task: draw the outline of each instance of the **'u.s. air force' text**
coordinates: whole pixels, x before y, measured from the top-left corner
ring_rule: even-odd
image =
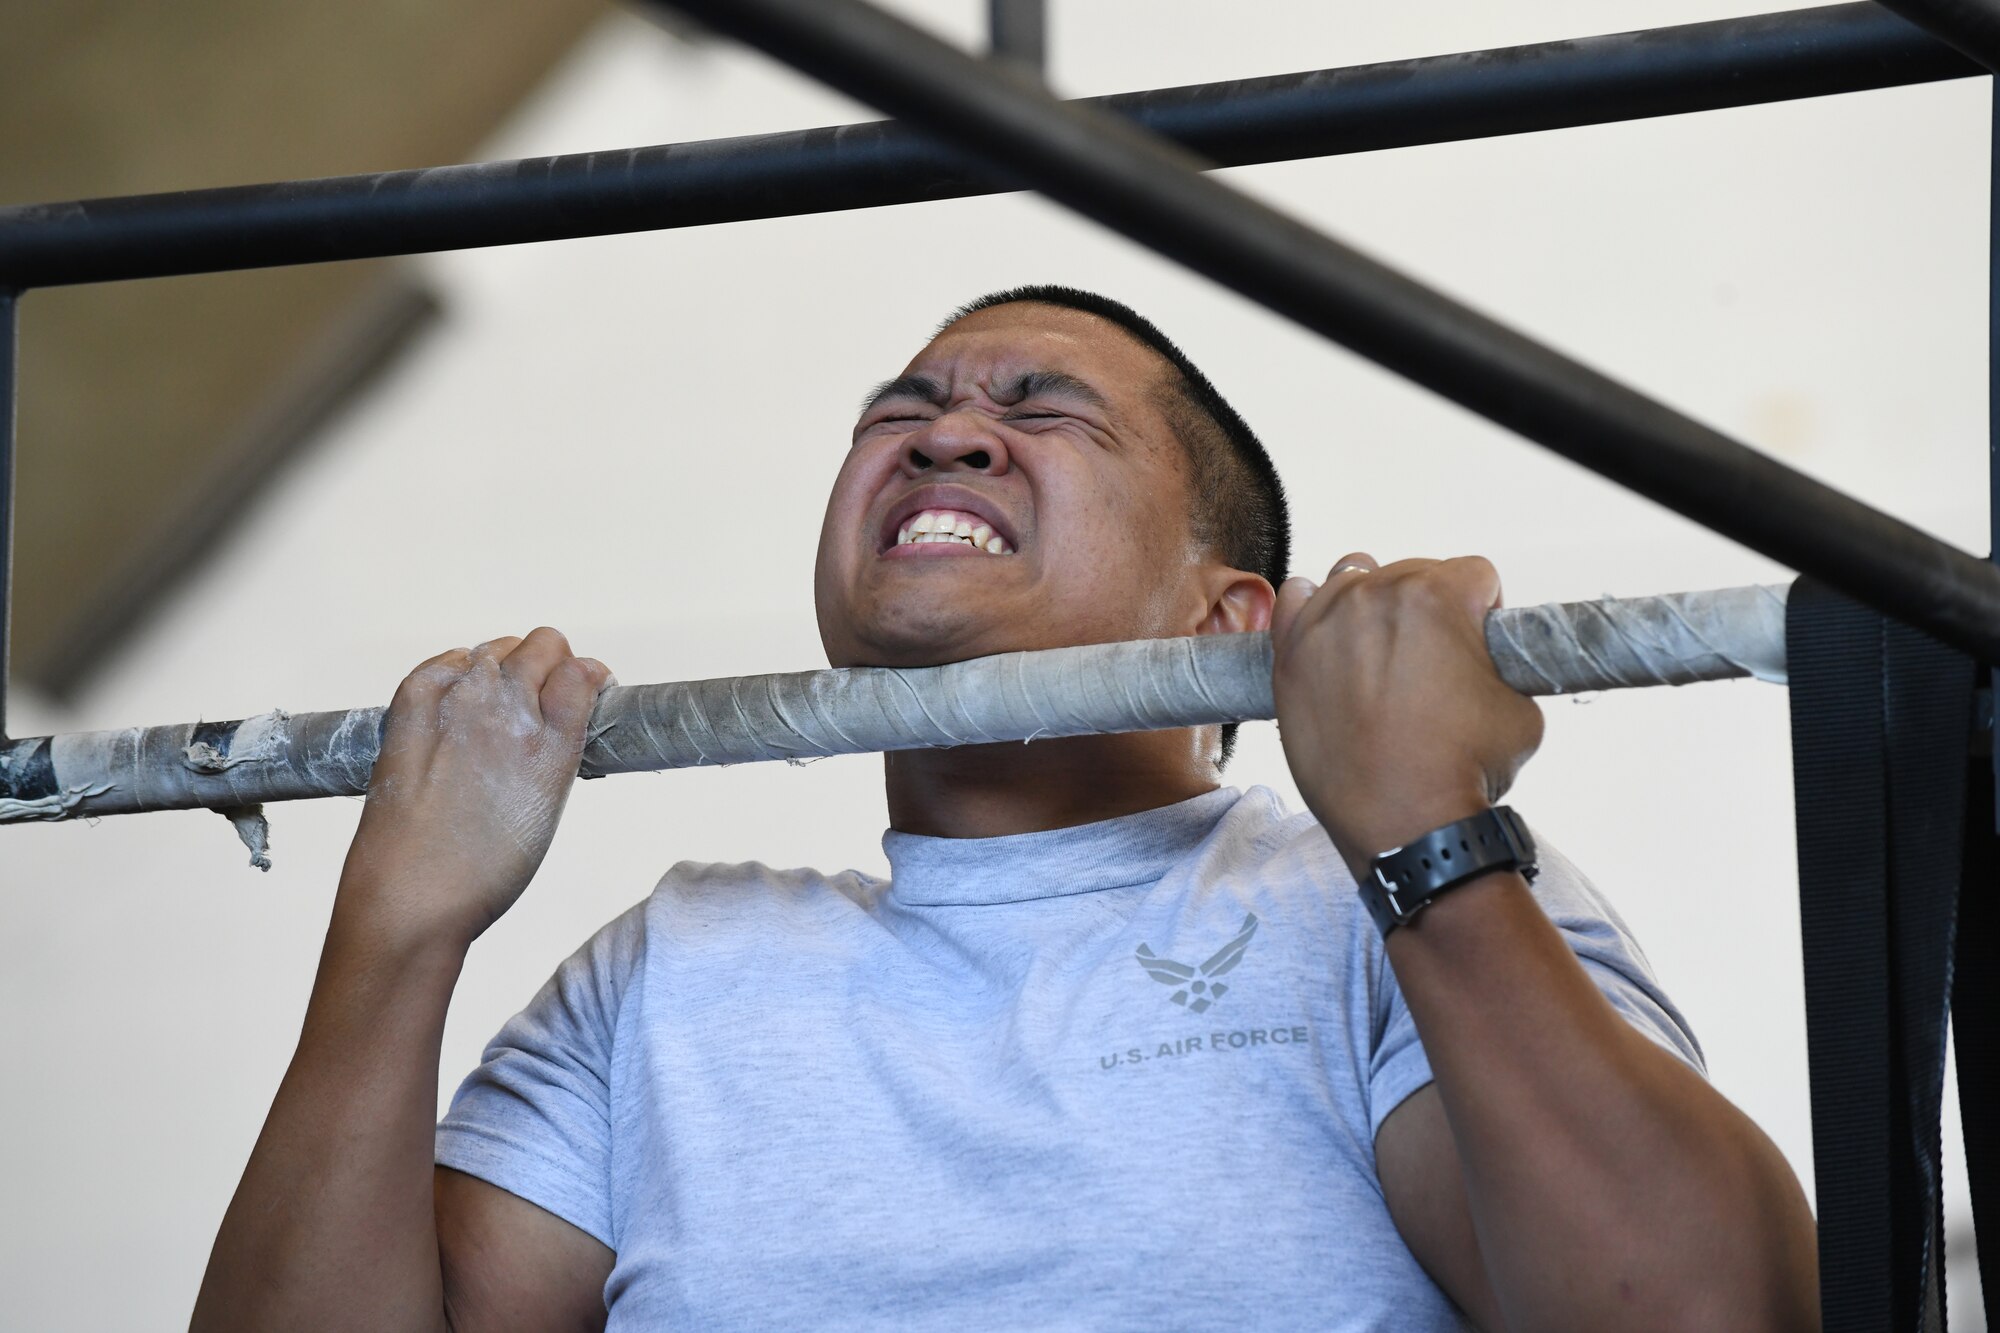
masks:
[[[1220,1030],[1159,1043],[1149,1054],[1145,1047],[1137,1046],[1100,1056],[1100,1069],[1107,1070],[1144,1063],[1149,1060],[1170,1059],[1205,1053],[1225,1054],[1273,1046],[1296,1046],[1308,1044],[1310,1040],[1309,1028],[1300,1026]]]

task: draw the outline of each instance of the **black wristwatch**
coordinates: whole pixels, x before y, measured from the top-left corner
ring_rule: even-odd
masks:
[[[1371,858],[1370,873],[1358,886],[1362,901],[1383,935],[1406,923],[1437,896],[1465,882],[1497,870],[1516,870],[1531,882],[1537,873],[1535,844],[1525,824],[1510,807],[1500,806],[1445,826],[1407,844]]]

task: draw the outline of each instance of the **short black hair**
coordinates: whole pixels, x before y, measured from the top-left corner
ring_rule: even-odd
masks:
[[[1007,304],[1034,303],[1080,311],[1116,325],[1160,355],[1175,373],[1163,387],[1160,405],[1189,462],[1190,520],[1195,538],[1232,567],[1261,575],[1275,588],[1288,576],[1290,559],[1290,517],[1283,487],[1269,454],[1250,427],[1197,366],[1158,327],[1125,304],[1096,293],[1061,285],[1024,285],[987,294],[956,309],[939,330],[980,311]],[[1220,764],[1226,764],[1234,753],[1237,723],[1223,726]]]

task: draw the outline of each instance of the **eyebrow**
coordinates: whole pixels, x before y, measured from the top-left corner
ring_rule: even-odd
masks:
[[[885,402],[897,399],[913,399],[942,409],[949,400],[943,385],[931,377],[920,375],[904,375],[884,382],[876,386],[865,395],[857,415],[863,416]]]
[[[1108,411],[1109,403],[1101,393],[1085,381],[1065,372],[1049,369],[1036,369],[1023,374],[1002,393],[995,395],[996,400],[1010,405],[1035,397],[1065,398]]]
[[[994,394],[995,400],[1005,405],[1012,405],[1034,397],[1068,398],[1100,409],[1109,410],[1108,400],[1089,383],[1069,373],[1052,369],[1035,369],[1022,374]],[[937,380],[925,375],[905,375],[883,382],[865,395],[858,414],[863,416],[885,402],[900,399],[910,399],[943,409],[949,400],[945,387]]]

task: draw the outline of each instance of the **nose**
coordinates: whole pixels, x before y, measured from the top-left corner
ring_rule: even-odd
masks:
[[[961,471],[997,475],[1008,470],[1009,461],[1004,442],[986,419],[970,411],[945,413],[909,435],[902,451],[901,466],[906,475],[914,476],[932,471]]]

